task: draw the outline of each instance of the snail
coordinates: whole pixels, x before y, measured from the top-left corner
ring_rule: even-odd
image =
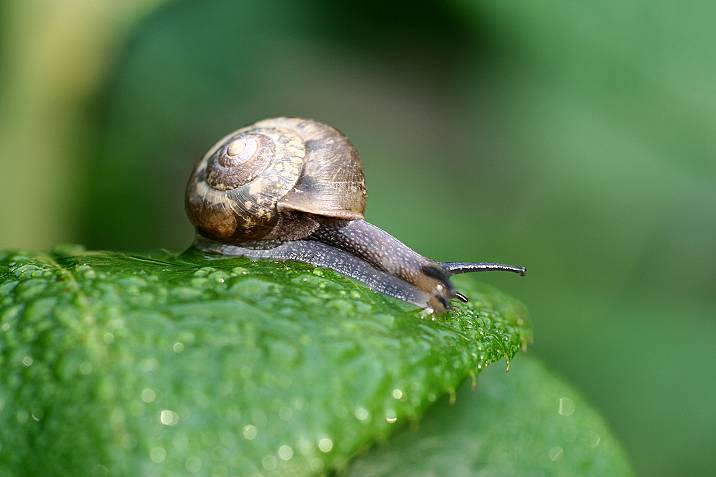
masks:
[[[363,219],[367,195],[361,161],[356,150],[347,137],[335,128],[313,120],[294,118],[274,118],[260,121],[229,134],[216,143],[197,164],[188,182],[185,200],[186,212],[196,231],[195,247],[205,252],[250,258],[300,261],[331,269],[361,282],[374,290],[435,312],[451,309],[450,300],[456,298],[465,302],[468,298],[452,286],[450,276],[459,273],[498,270],[526,274],[526,268],[494,263],[439,262],[423,257],[386,232]]]

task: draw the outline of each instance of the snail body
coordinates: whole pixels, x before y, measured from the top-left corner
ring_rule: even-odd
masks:
[[[227,135],[212,147],[195,167],[187,186],[185,203],[187,214],[197,232],[195,246],[204,251],[231,256],[244,256],[255,259],[296,260],[328,268],[362,282],[374,290],[438,312],[449,309],[451,298],[467,299],[452,286],[449,275],[471,271],[504,270],[525,274],[525,268],[491,263],[440,263],[423,257],[386,232],[364,220],[366,187],[359,155],[347,137],[334,128],[316,121],[297,118],[275,118],[258,122]]]

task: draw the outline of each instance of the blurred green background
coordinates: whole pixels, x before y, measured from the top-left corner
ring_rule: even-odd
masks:
[[[704,475],[713,470],[716,439],[716,381],[712,367],[716,353],[716,33],[716,5],[706,2],[604,0],[600,2],[545,1],[355,2],[94,0],[0,2],[0,246],[43,249],[69,241],[106,249],[184,248],[193,236],[183,211],[183,187],[194,162],[223,134],[261,118],[282,115],[310,116],[340,128],[351,138],[363,156],[369,193],[367,218],[428,256],[446,260],[496,260],[528,265],[530,277],[480,276],[523,300],[531,310],[535,331],[533,351],[580,389],[600,409],[629,452],[639,476]]]

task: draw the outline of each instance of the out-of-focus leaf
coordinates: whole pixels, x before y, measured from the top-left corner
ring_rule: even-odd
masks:
[[[493,367],[480,377],[476,392],[468,384],[460,390],[454,405],[444,398],[427,413],[417,429],[404,428],[389,440],[387,444],[372,450],[359,458],[352,466],[349,475],[362,477],[399,476],[421,477],[450,475],[456,477],[499,476],[625,476],[633,474],[621,449],[601,419],[573,389],[552,375],[537,360],[521,358],[515,361],[512,372],[506,374]]]
[[[243,259],[215,259],[192,251],[178,256],[163,251],[143,256],[67,249],[48,254],[0,251],[0,476],[71,475],[267,475],[307,475],[342,466],[361,448],[384,437],[399,423],[416,420],[428,405],[495,360],[512,357],[528,338],[525,307],[488,286],[476,286],[466,291],[474,301],[451,313],[425,318],[415,308],[373,292],[332,272],[297,263],[253,262]]]

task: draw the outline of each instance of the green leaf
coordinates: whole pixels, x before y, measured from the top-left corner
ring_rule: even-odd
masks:
[[[632,476],[632,471],[621,449],[597,413],[570,387],[548,372],[537,360],[521,357],[514,364],[510,373],[506,374],[493,367],[481,376],[476,391],[468,385],[459,390],[455,405],[444,398],[428,412],[417,429],[404,428],[390,439],[386,445],[372,450],[358,459],[352,466],[349,476],[409,476],[413,477],[449,475],[456,477],[491,476]]]
[[[427,318],[413,307],[378,294],[332,272],[302,264],[212,258],[193,251],[177,256],[167,252],[133,255],[66,248],[47,254],[0,251],[0,476],[45,475],[244,475],[266,474],[308,475],[344,466],[350,457],[405,422],[415,421],[429,405],[492,362],[513,356],[529,338],[524,307],[492,288],[463,281],[463,289],[474,301],[448,314]]]

